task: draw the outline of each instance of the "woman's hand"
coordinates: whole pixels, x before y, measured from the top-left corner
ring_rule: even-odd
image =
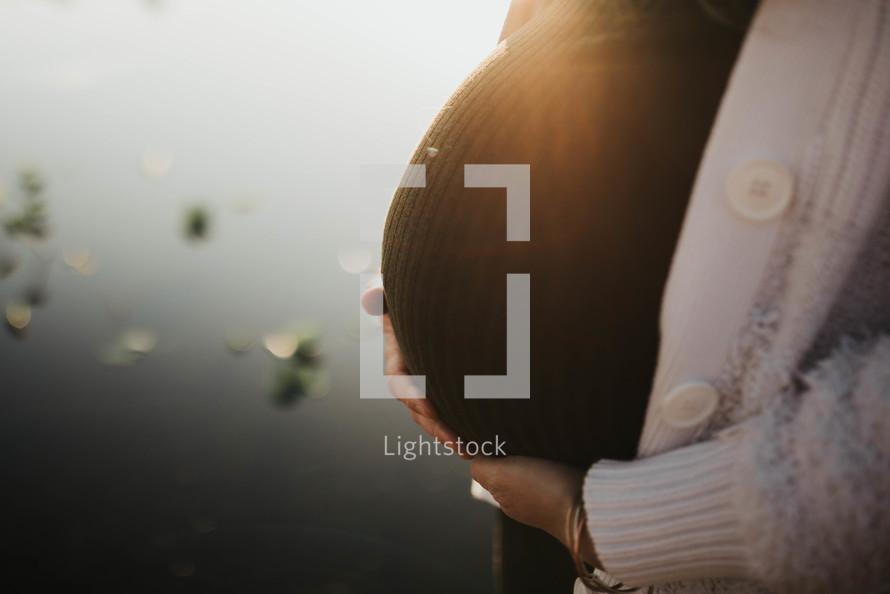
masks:
[[[539,458],[512,456],[498,459],[481,456],[472,457],[459,452],[464,459],[473,459],[472,470],[473,478],[489,491],[507,515],[517,521],[546,531],[567,546],[566,518],[581,488],[584,473],[575,467]],[[457,434],[441,421],[433,404],[420,396],[420,391],[412,381],[396,338],[386,306],[381,276],[377,275],[367,287],[361,299],[364,309],[371,315],[381,315],[384,335],[385,370],[391,392],[410,409],[412,419],[434,438],[443,443],[456,442]],[[582,533],[581,554],[588,563],[599,566],[591,539],[586,530]]]
[[[431,402],[423,398],[417,386],[412,382],[400,348],[396,339],[389,314],[386,309],[385,295],[383,291],[382,277],[378,274],[368,285],[361,299],[362,305],[369,315],[382,315],[382,321],[384,340],[385,372],[391,393],[409,408],[412,419],[434,438],[444,444],[455,443],[458,437],[456,433],[439,419],[437,411]],[[468,461],[473,458],[453,447],[451,449]]]
[[[566,520],[571,507],[581,491],[584,473],[575,467],[545,459],[521,456],[509,456],[505,458],[492,458],[478,455],[472,462],[472,477],[492,495],[506,515],[521,523],[544,530],[568,547]],[[601,567],[586,527],[582,534],[580,551],[582,558],[596,567]]]

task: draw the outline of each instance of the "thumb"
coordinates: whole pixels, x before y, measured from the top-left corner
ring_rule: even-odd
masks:
[[[376,316],[383,315],[386,311],[386,306],[385,295],[383,287],[382,275],[378,272],[367,285],[361,299],[361,305],[369,315]]]

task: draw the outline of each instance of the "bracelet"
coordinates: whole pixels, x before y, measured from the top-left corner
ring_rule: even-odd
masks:
[[[579,495],[566,517],[566,537],[573,559],[577,574],[584,585],[589,589],[596,592],[615,594],[625,594],[640,591],[639,587],[628,587],[620,583],[610,586],[597,577],[595,568],[589,570],[586,563],[580,558],[580,543],[586,523],[586,518],[583,512],[583,501]]]

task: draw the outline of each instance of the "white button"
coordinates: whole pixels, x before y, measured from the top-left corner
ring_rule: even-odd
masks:
[[[718,394],[712,386],[704,382],[695,381],[682,384],[676,387],[665,396],[662,405],[662,412],[665,422],[669,425],[676,428],[688,428],[697,425],[710,417],[716,408],[718,401]]]
[[[788,169],[781,162],[765,159],[757,159],[741,164],[729,176],[726,187],[726,196],[734,212],[747,219],[757,221],[766,221],[778,217],[790,204],[793,192],[793,179]]]

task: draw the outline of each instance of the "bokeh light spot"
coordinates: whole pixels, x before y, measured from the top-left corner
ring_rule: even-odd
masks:
[[[356,274],[365,270],[370,266],[372,257],[370,251],[364,248],[358,247],[348,247],[346,248],[341,248],[338,253],[338,260],[341,267],[345,272]]]
[[[263,336],[263,344],[267,351],[274,356],[280,359],[289,359],[295,354],[299,345],[299,341],[297,335],[290,333],[276,333]]]
[[[152,148],[147,148],[143,153],[141,159],[141,168],[143,173],[147,178],[156,179],[165,178],[168,174],[173,164],[174,158],[172,152],[166,149]]]
[[[154,350],[158,342],[158,337],[156,333],[150,330],[141,328],[132,328],[124,331],[121,336],[121,344],[127,349],[136,353],[147,354]]]
[[[23,330],[31,322],[32,316],[32,309],[30,305],[24,302],[18,301],[11,301],[7,303],[5,310],[6,319],[10,326],[17,330]]]
[[[247,330],[236,328],[225,331],[224,336],[224,343],[228,349],[235,353],[243,353],[248,351],[252,348],[255,341],[255,335]]]
[[[98,263],[91,250],[85,247],[76,247],[63,250],[63,260],[68,266],[79,274],[86,276],[94,274],[98,268]]]

